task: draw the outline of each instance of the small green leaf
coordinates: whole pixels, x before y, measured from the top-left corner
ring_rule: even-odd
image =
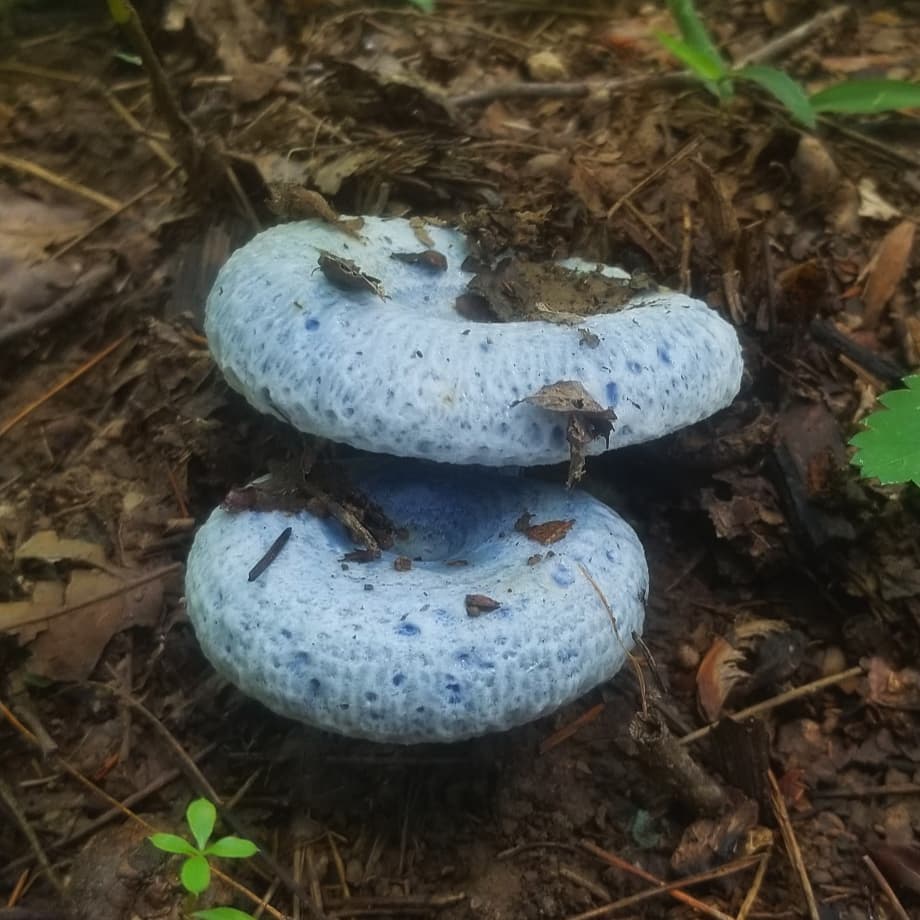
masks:
[[[814,128],[816,124],[815,114],[803,87],[783,71],[770,67],[752,65],[733,72],[733,76],[755,83],[770,93],[789,111],[791,115],[808,128]]]
[[[214,805],[205,798],[199,798],[190,803],[186,812],[186,820],[200,851],[204,850],[213,831],[216,820],[216,810]]]
[[[849,80],[831,86],[812,95],[809,100],[813,111],[853,114],[870,114],[906,108],[920,108],[920,83],[892,80]]]
[[[663,46],[683,63],[692,70],[697,77],[703,80],[716,83],[726,76],[727,71],[721,63],[714,60],[703,52],[695,48],[683,41],[661,32],[656,32],[656,36]]]
[[[209,909],[193,912],[192,916],[201,920],[253,920],[252,915],[231,907],[217,907]]]
[[[258,846],[250,840],[234,836],[226,836],[209,845],[204,852],[208,855],[224,858],[245,858],[255,855],[259,850]]]
[[[183,864],[180,871],[180,879],[184,888],[194,895],[199,895],[209,888],[211,871],[207,859],[201,855],[196,855],[188,858]]]
[[[858,449],[852,462],[861,468],[861,474],[866,477],[876,477],[883,485],[910,482],[920,486],[920,374],[905,378],[906,389],[891,390],[881,396],[879,402],[886,408],[873,413],[863,421],[867,428],[855,435],[849,443]]]
[[[408,0],[411,4],[426,13],[433,13],[435,5],[434,0]]]
[[[708,59],[713,67],[717,70],[719,77],[724,76],[729,69],[727,63],[717,48],[704,24],[696,11],[692,0],[668,0],[668,8],[678,27],[685,44]]]
[[[165,852],[189,856],[196,855],[198,852],[192,844],[183,838],[176,835],[165,833],[156,833],[147,838],[157,848]]]

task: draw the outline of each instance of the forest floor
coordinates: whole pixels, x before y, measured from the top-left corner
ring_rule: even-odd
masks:
[[[858,479],[846,445],[879,394],[920,364],[920,266],[912,233],[920,211],[920,121],[915,112],[827,118],[808,134],[762,93],[748,90],[723,103],[678,73],[653,33],[674,27],[651,3],[547,4],[534,0],[439,0],[431,14],[397,2],[369,6],[318,0],[150,0],[139,11],[187,122],[163,120],[129,38],[104,17],[104,5],[14,3],[6,13],[0,61],[0,759],[0,919],[178,917],[183,909],[176,864],[144,841],[153,828],[182,834],[185,806],[199,794],[216,801],[225,824],[259,843],[263,857],[220,864],[242,890],[218,879],[204,901],[277,917],[365,916],[505,920],[588,917],[877,918],[920,916],[920,504],[916,487],[886,488]],[[333,209],[342,214],[425,215],[464,225],[490,252],[509,244],[536,260],[576,254],[641,272],[705,300],[736,324],[747,362],[741,394],[731,408],[681,434],[589,460],[585,484],[631,522],[646,546],[652,583],[645,637],[651,701],[641,696],[632,669],[549,718],[506,733],[448,746],[397,747],[339,738],[274,716],[213,674],[184,615],[182,569],[196,527],[222,498],[291,450],[282,425],[260,416],[228,389],[210,359],[201,325],[204,297],[226,255],[264,226]],[[701,13],[732,60],[763,57],[815,90],[840,78],[920,76],[920,4],[864,3],[842,11],[820,1],[701,3]],[[667,755],[686,750],[724,796],[720,814],[702,815]],[[642,757],[628,729],[637,715],[670,737]],[[771,44],[804,24],[797,41]]]

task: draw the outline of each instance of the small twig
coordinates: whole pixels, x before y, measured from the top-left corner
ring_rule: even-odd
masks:
[[[124,202],[120,208],[105,215],[95,222],[87,229],[67,242],[60,248],[50,255],[48,261],[56,260],[93,234],[107,223],[127,210],[154,191],[175,173],[175,169],[170,169],[153,182]]]
[[[501,99],[518,98],[582,98],[590,96],[611,97],[636,89],[681,84],[692,82],[692,75],[685,71],[671,74],[649,74],[636,77],[626,77],[603,81],[551,82],[545,83],[523,82],[507,82],[451,98],[449,102],[459,107],[486,103]]]
[[[709,816],[717,814],[725,808],[727,800],[725,791],[690,754],[687,746],[680,743],[680,739],[674,736],[657,713],[636,714],[628,726],[629,735],[635,744],[638,756],[643,765],[671,789],[675,795],[696,811]]]
[[[835,24],[843,19],[852,7],[846,5],[840,5],[818,14],[746,55],[741,56],[734,63],[735,69],[755,64],[761,64],[785,54],[793,48],[803,43],[828,26]]]
[[[561,866],[558,870],[559,876],[568,880],[592,894],[597,899],[603,901],[610,901],[610,894],[603,886],[589,879],[567,866]]]
[[[701,143],[701,138],[694,138],[677,151],[663,163],[650,172],[620,197],[607,211],[606,218],[608,222],[613,216],[627,201],[644,188],[698,149]]]
[[[765,851],[761,857],[753,880],[751,885],[740,908],[735,920],[747,920],[750,913],[756,903],[762,884],[764,880],[772,852],[772,843],[770,848]]]
[[[119,809],[111,808],[71,834],[58,837],[47,848],[49,853],[57,852],[69,846],[76,844],[89,837],[123,813]],[[164,772],[142,788],[127,796],[121,803],[126,808],[131,808],[164,788],[184,775],[177,767]],[[5,866],[3,872],[9,874],[32,864],[32,856],[23,856]],[[217,745],[212,742],[196,754],[190,756],[196,763],[214,751]]]
[[[221,805],[223,801],[191,757],[162,721],[130,692],[114,685],[93,681],[84,681],[83,684],[91,688],[108,692],[140,715],[151,725],[177,757],[189,779],[202,795],[206,796],[216,805]]]
[[[159,141],[149,136],[144,128],[136,118],[112,92],[103,89],[103,96],[113,110],[136,134],[143,138],[145,143],[154,155],[171,171],[179,169],[179,163],[162,145]]]
[[[787,854],[799,880],[811,920],[820,920],[820,915],[806,867],[784,799],[772,770],[767,775],[770,791],[770,798],[773,811],[781,832]]]
[[[119,211],[123,206],[120,201],[53,172],[30,161],[0,152],[0,165],[24,173],[31,175],[54,186],[86,199],[110,211]]]
[[[14,624],[3,623],[7,628],[11,625],[18,627],[32,623],[42,622],[66,615],[124,594],[155,580],[164,578],[183,569],[183,563],[172,563],[152,570],[137,578],[126,582],[111,590],[78,602],[53,609],[49,611],[41,611],[21,617],[17,617]]]
[[[856,666],[845,671],[825,677],[785,692],[732,714],[728,717],[740,721],[750,716],[759,714],[771,710],[835,684],[861,675],[865,672],[862,667]],[[719,724],[720,720],[709,724],[686,735],[679,739],[681,744],[688,744],[705,737]]]
[[[0,797],[13,817],[29,844],[35,857],[41,865],[49,881],[59,894],[64,894],[64,885],[55,872],[35,831],[28,820],[24,811],[19,804],[13,790],[1,776],[0,779]]]
[[[575,719],[555,731],[544,739],[539,746],[539,754],[545,754],[572,736],[582,727],[592,722],[604,711],[606,704],[602,702],[591,707]]]
[[[341,889],[343,898],[347,899],[351,897],[349,886],[347,880],[345,865],[334,836],[331,832],[327,830],[326,837],[339,880],[339,884]]]
[[[264,554],[251,569],[248,575],[248,581],[252,582],[256,580],[265,572],[278,556],[291,537],[293,528],[289,525],[279,535]]]
[[[18,321],[5,324],[0,330],[0,346],[4,346],[16,340],[36,332],[42,328],[66,317],[97,296],[103,287],[115,274],[115,261],[94,265],[74,281],[70,288],[61,294],[53,304],[26,316]],[[115,215],[109,214],[106,220]]]
[[[897,916],[901,920],[910,920],[908,913],[903,906],[887,880],[876,864],[869,855],[864,855],[862,860],[888,900],[890,905]]]
[[[586,920],[606,916],[619,910],[683,888],[732,876],[749,868],[757,862],[758,856],[748,856],[714,870],[686,877],[645,890],[580,914],[567,918],[567,920]]]
[[[129,338],[130,332],[115,340],[54,386],[40,397],[0,424],[0,438],[6,435],[9,431],[55,395],[65,389],[107,357]]]
[[[653,884],[657,888],[650,894],[666,893],[675,899],[717,920],[735,920],[731,916],[703,902],[681,890],[679,886],[685,886],[688,882],[687,878],[671,884],[665,883],[649,872],[624,860],[589,841],[581,841],[581,847],[586,851],[599,858],[610,865]],[[749,859],[747,865],[753,864],[753,859]]]

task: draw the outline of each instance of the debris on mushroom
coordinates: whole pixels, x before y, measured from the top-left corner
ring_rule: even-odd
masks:
[[[293,223],[266,230],[233,255],[220,272],[207,304],[206,329],[211,349],[228,382],[256,407],[310,433],[367,450],[453,463],[494,466],[550,464],[569,460],[571,440],[564,419],[520,401],[557,381],[575,381],[618,416],[609,441],[592,436],[582,449],[585,456],[655,438],[705,418],[732,401],[740,385],[742,362],[736,330],[703,303],[680,294],[628,289],[628,310],[605,314],[603,298],[587,299],[575,325],[537,321],[477,322],[459,314],[453,305],[474,276],[461,268],[469,251],[463,234],[433,225],[426,228],[430,249],[444,256],[446,268],[440,272],[393,258],[393,254],[419,251],[415,225],[402,219],[366,218],[359,241],[318,220]],[[566,267],[622,279],[624,273],[571,259]],[[322,257],[328,272],[313,271]]]
[[[304,511],[216,509],[198,533],[188,560],[186,592],[188,612],[203,649],[218,671],[247,693],[278,713],[342,734],[394,742],[451,741],[509,728],[547,714],[613,676],[628,653],[621,639],[641,629],[649,580],[643,551],[633,530],[608,507],[582,492],[499,473],[391,459],[367,463],[355,470],[354,484],[379,505],[401,533],[392,547],[364,565],[343,567],[340,560],[354,545],[339,521]],[[542,522],[578,522],[558,538],[539,566],[532,563],[533,540],[514,528],[526,509]],[[248,578],[254,562],[288,528],[291,535],[261,577]],[[581,569],[587,570],[613,606],[618,628],[613,631],[604,603]]]

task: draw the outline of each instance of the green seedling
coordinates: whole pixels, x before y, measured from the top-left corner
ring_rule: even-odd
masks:
[[[174,834],[156,833],[148,838],[155,847],[165,852],[185,857],[180,870],[180,883],[190,895],[196,898],[209,888],[211,880],[210,858],[249,858],[258,852],[258,847],[250,840],[234,836],[225,836],[209,844],[216,821],[216,808],[208,799],[200,798],[190,802],[186,812],[186,820],[194,842]],[[251,920],[251,915],[229,907],[218,907],[193,912],[192,916],[205,920]]]
[[[920,374],[904,378],[905,388],[887,391],[878,399],[884,408],[871,414],[864,421],[865,429],[854,436],[849,443],[858,449],[852,462],[860,468],[862,476],[876,478],[884,485],[912,482],[920,487]]]
[[[796,120],[809,129],[816,128],[818,115],[826,113],[851,114],[873,114],[905,108],[920,107],[920,83],[894,80],[846,80],[809,95],[804,87],[783,71],[769,66],[754,65],[738,68],[732,66],[720,52],[697,12],[692,0],[668,0],[668,7],[679,29],[680,38],[661,33],[655,33],[662,45],[676,57],[721,101],[733,96],[736,82],[756,84],[776,98]]]

